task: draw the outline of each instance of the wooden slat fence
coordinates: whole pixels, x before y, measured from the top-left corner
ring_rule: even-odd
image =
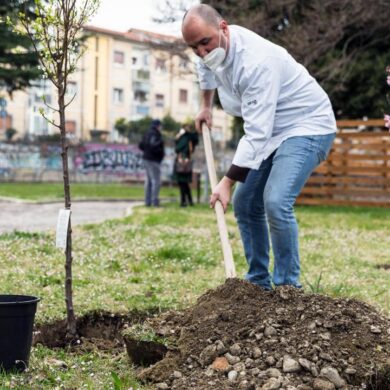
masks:
[[[296,204],[317,205],[346,205],[390,207],[390,132],[384,131],[383,120],[355,121],[337,121],[339,130],[327,161],[323,162],[313,173],[303,189]],[[382,131],[366,131],[370,128],[377,128]],[[366,130],[358,131],[363,125]]]

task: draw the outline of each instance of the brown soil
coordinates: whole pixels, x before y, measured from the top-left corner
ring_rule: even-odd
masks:
[[[390,270],[390,263],[388,264],[380,264],[376,266],[376,268],[381,269]]]
[[[136,340],[125,336],[124,340],[126,347],[127,353],[132,363],[136,365],[149,366],[163,359],[167,352],[167,348],[163,344],[151,341],[144,341]]]
[[[233,389],[256,390],[309,390],[344,389],[390,390],[390,319],[381,315],[369,305],[352,299],[335,299],[321,295],[306,294],[302,291],[286,287],[268,293],[257,286],[238,279],[228,279],[225,284],[204,294],[194,306],[182,312],[168,312],[151,317],[151,313],[135,312],[125,315],[116,315],[109,313],[91,313],[76,320],[79,336],[74,349],[82,353],[95,348],[103,349],[114,354],[123,351],[124,345],[121,333],[123,328],[135,323],[141,323],[168,341],[168,351],[163,359],[148,368],[139,367],[137,372],[140,379],[146,382],[156,383],[157,389],[196,390],[218,390]],[[39,325],[34,333],[34,344],[40,343],[49,347],[64,347],[69,345],[64,320],[49,324]]]
[[[226,283],[200,297],[196,305],[183,312],[172,312],[147,320],[147,325],[153,328],[156,334],[169,339],[174,346],[161,361],[147,368],[140,368],[138,373],[141,380],[158,384],[156,388],[205,390],[216,389],[245,389],[249,390],[276,389],[292,390],[297,389],[363,389],[390,390],[390,319],[381,315],[371,306],[353,299],[335,299],[321,295],[307,294],[300,290],[288,287],[279,288],[271,292],[266,292],[257,286],[238,279],[228,279]]]

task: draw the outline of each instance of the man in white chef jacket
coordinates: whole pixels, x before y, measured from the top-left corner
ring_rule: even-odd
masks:
[[[268,290],[274,286],[289,285],[300,287],[300,264],[298,242],[298,228],[293,206],[298,195],[314,168],[327,157],[335,136],[336,124],[331,104],[327,95],[315,80],[301,64],[297,63],[287,51],[243,27],[228,24],[214,8],[204,4],[193,6],[185,15],[182,24],[183,38],[199,58],[198,73],[202,95],[201,110],[196,118],[196,126],[199,131],[203,122],[211,129],[213,96],[216,88],[224,110],[231,115],[242,117],[244,122],[244,134],[239,143],[230,168],[214,190],[209,202],[213,208],[216,200],[220,200],[225,210],[229,202],[233,185],[238,181],[233,198],[233,207],[240,231],[249,268],[246,279]],[[274,257],[274,268],[272,279],[269,273],[269,232],[271,238]]]

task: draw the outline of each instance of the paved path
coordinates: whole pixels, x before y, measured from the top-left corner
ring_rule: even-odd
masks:
[[[57,222],[58,210],[64,207],[63,202],[53,203],[36,203],[17,201],[0,200],[0,234],[16,230],[33,232],[40,231],[55,230]],[[121,218],[131,214],[132,207],[143,204],[142,202],[128,201],[74,201],[72,204],[72,225],[77,225],[89,223],[97,223],[108,219]]]

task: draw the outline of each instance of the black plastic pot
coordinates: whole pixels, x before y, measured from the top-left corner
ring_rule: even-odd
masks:
[[[33,296],[13,295],[0,295],[0,369],[7,371],[24,371],[28,366],[30,352],[32,340],[33,327],[35,314],[39,298]]]

